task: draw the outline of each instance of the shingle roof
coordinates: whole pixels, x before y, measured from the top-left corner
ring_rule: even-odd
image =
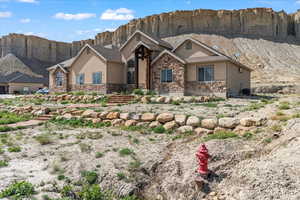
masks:
[[[40,78],[31,76],[17,71],[18,72],[14,72],[6,76],[0,75],[0,82],[3,83],[41,83],[45,84],[49,81],[48,80],[47,78]]]
[[[224,56],[206,56],[204,57],[192,57],[184,59],[188,62],[186,63],[190,63],[205,62],[210,62],[223,61],[227,61],[231,60]]]
[[[108,61],[115,62],[122,62],[122,57],[120,52],[119,49],[112,47],[114,48],[106,48],[102,46],[98,45],[94,46],[91,47],[94,49]]]

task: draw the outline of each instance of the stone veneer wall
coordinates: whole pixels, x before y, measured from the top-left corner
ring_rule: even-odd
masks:
[[[88,84],[80,85],[74,84],[69,87],[70,92],[71,91],[80,91],[95,92],[99,92],[105,94],[107,94],[115,92],[119,92],[123,91],[125,87],[124,84],[99,84],[101,85]]]
[[[173,57],[168,54],[165,54],[157,61],[152,65],[152,80],[151,87],[152,89],[160,94],[177,94],[184,95],[185,83],[185,69],[184,65]],[[172,69],[173,71],[173,82],[167,83],[161,83],[161,70],[164,69]]]
[[[219,81],[207,82],[191,81],[187,81],[185,87],[185,95],[192,95],[196,96],[201,95],[203,96],[208,95],[208,96],[213,95],[222,97],[226,97],[227,95],[226,81]]]
[[[50,79],[52,79],[52,81],[49,81],[53,83],[53,85],[50,85],[50,91],[51,93],[56,92],[67,92],[68,87],[67,80],[67,74],[63,72],[61,69],[57,69],[52,75],[51,73]],[[60,71],[61,73],[62,71],[63,76],[63,82],[62,86],[56,86],[56,73]]]

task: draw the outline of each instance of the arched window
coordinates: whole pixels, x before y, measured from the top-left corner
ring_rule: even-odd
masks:
[[[59,71],[57,72],[56,73],[55,79],[56,85],[57,86],[62,86],[63,84],[63,72]]]

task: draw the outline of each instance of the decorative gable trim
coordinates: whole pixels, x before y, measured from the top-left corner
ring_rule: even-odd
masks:
[[[155,62],[156,62],[165,54],[167,54],[171,56],[183,64],[186,64],[186,61],[179,57],[173,53],[167,50],[165,50],[159,54],[151,63],[152,66]]]
[[[59,68],[65,73],[67,73],[67,70],[63,68],[60,64],[58,64],[52,67],[47,68],[48,71],[57,70],[55,69]]]

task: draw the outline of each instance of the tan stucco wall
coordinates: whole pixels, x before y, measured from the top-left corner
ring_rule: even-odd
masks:
[[[9,83],[9,93],[14,93],[16,91],[23,92],[25,87],[27,87],[29,90],[29,92],[34,92],[38,90],[39,88],[43,88],[44,86],[43,84],[39,83]]]
[[[92,84],[92,74],[95,72],[102,72],[102,83],[106,83],[107,81],[107,66],[105,61],[103,60],[98,56],[97,56],[91,49],[89,54],[87,54],[87,49],[85,49],[82,53],[81,55],[69,69],[68,80],[70,85],[71,84],[76,84],[76,75],[83,73],[85,74],[85,84]]]
[[[110,62],[108,63],[107,72],[107,83],[120,84],[124,84],[126,83],[125,79],[126,80],[124,75],[126,74],[125,72],[125,68],[124,64],[120,63],[116,63]]]
[[[251,85],[250,76],[251,72],[245,69],[242,70],[242,73],[238,72],[240,67],[232,63],[227,62],[227,86],[229,94],[236,95],[238,95],[241,89],[248,88],[250,89]]]
[[[210,56],[214,55],[214,54],[208,51],[202,47],[197,44],[193,42],[192,43],[192,49],[188,50],[185,49],[185,45],[187,41],[186,42],[181,45],[181,46],[176,49],[175,54],[176,54],[183,58],[196,57],[203,57]]]
[[[214,75],[215,81],[225,81],[226,79],[226,63],[224,62],[219,62],[215,63],[202,63],[188,64],[187,67],[187,75],[186,80],[189,81],[198,81],[197,75],[198,77],[197,68],[199,67],[210,66],[214,66]]]

